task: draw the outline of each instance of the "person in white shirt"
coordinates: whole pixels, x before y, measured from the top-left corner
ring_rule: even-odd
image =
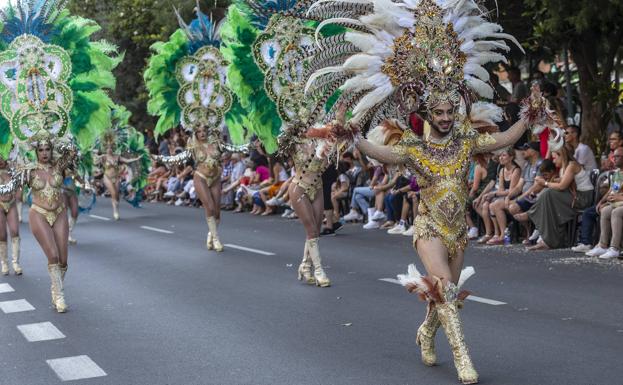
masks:
[[[565,143],[573,147],[574,151],[574,157],[578,163],[582,165],[585,170],[589,171],[599,168],[595,159],[594,153],[590,147],[585,144],[580,142],[581,130],[579,126],[573,125],[569,125],[565,131]]]

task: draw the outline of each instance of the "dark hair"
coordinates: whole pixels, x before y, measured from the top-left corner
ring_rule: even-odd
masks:
[[[547,81],[545,82],[543,82],[541,86],[543,91],[553,96],[556,96],[558,92],[558,88],[554,83]]]
[[[499,83],[499,77],[496,73],[492,72],[489,72],[490,77],[490,81],[493,83]]]
[[[348,151],[347,151],[342,154],[342,158],[347,158],[354,159],[354,156],[352,152]]]
[[[554,172],[556,171],[556,167],[554,163],[551,159],[544,159],[541,164],[539,168],[539,170],[541,173],[548,172]]]
[[[514,73],[520,76],[521,75],[521,71],[518,67],[514,66],[509,68],[508,67],[507,71],[510,75],[510,73]]]
[[[338,164],[338,172],[339,174],[343,174],[347,172],[348,171],[350,166],[347,162],[343,161],[339,161]]]
[[[576,125],[569,125],[567,126],[568,130],[569,128],[574,130],[578,137],[578,139],[581,135],[581,130],[580,126]]]
[[[520,105],[517,103],[512,103],[512,102],[507,104],[504,108],[504,110],[506,114],[509,121],[508,122],[511,126],[519,120],[519,116],[521,109]]]

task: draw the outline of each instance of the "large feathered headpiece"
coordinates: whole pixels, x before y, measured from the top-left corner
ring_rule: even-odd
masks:
[[[359,123],[378,121],[379,117],[394,116],[397,108],[406,104],[410,109],[425,108],[429,109],[443,102],[449,102],[457,106],[463,101],[468,107],[475,98],[493,98],[493,89],[488,83],[489,75],[484,65],[491,62],[507,61],[502,52],[511,50],[504,40],[509,40],[518,45],[517,41],[511,36],[502,32],[502,27],[485,19],[486,13],[474,0],[320,0],[312,6],[308,13],[311,17],[323,17],[327,19],[318,26],[319,30],[330,24],[344,25],[352,29],[333,41],[319,43],[325,52],[324,59],[307,83],[308,91],[339,80],[339,86],[353,109],[354,120]]]
[[[90,36],[99,30],[99,26],[90,20],[72,16],[64,8],[66,0],[44,0],[36,1],[16,0],[0,12],[2,31],[0,35],[0,95],[2,99],[0,123],[0,154],[8,154],[15,139],[22,142],[33,142],[43,138],[47,140],[72,135],[81,150],[87,150],[93,146],[97,137],[110,125],[110,110],[113,103],[107,92],[115,87],[115,79],[112,70],[122,61],[122,56],[112,56],[116,51],[115,47],[103,41],[91,43]]]
[[[211,130],[220,130],[225,120],[225,115],[231,110],[234,99],[226,83],[227,63],[218,49],[220,45],[219,27],[212,18],[201,12],[197,2],[196,13],[198,17],[189,24],[185,23],[175,9],[180,27],[170,38],[168,42],[156,42],[151,48],[155,53],[150,59],[144,76],[149,93],[148,113],[160,117],[154,132],[159,135],[180,124],[187,130],[205,127]]]
[[[231,5],[223,33],[225,46],[222,50],[231,63],[229,81],[234,91],[240,99],[247,112],[248,127],[260,138],[269,152],[276,150],[278,135],[282,139],[295,131],[305,128],[323,114],[324,108],[332,94],[321,94],[305,95],[304,86],[313,68],[313,57],[318,51],[314,39],[317,18],[308,18],[306,13],[313,1],[309,0],[240,0]],[[279,143],[280,150],[287,152],[283,147],[284,140]],[[328,27],[323,34],[329,31]]]

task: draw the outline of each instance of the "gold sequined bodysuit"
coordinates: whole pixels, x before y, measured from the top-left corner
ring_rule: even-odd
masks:
[[[311,201],[314,201],[316,194],[322,187],[322,175],[328,166],[327,162],[322,159],[317,158],[314,151],[315,145],[313,140],[307,139],[296,147],[297,151],[293,154],[293,158],[296,174],[292,181],[296,186],[300,187]]]
[[[475,150],[496,142],[489,134],[481,135],[471,130],[464,130],[465,134],[455,130],[448,139],[438,144],[416,136],[408,129],[403,135],[400,142],[391,149],[402,158],[406,160],[406,165],[416,176],[420,189],[420,201],[418,215],[415,220],[414,246],[418,239],[439,238],[448,249],[450,258],[454,258],[459,250],[464,250],[467,244],[467,225],[465,219],[466,207],[468,195],[468,173],[471,159]]]
[[[59,203],[56,209],[50,210],[44,208],[34,203],[31,205],[31,209],[43,215],[51,227],[52,227],[64,209],[64,205],[61,196],[63,180],[62,174],[54,167],[51,168],[51,178],[48,179],[40,177],[36,170],[49,170],[45,167],[37,164],[37,167],[32,171],[29,184],[32,189],[34,197],[43,200],[50,206],[54,206]]]
[[[212,186],[217,181],[219,181],[222,173],[221,166],[221,155],[220,151],[214,151],[209,155],[206,145],[193,141],[189,147],[192,156],[196,163],[195,173],[200,177],[206,181],[207,186]]]
[[[114,157],[111,158],[110,156],[106,155],[104,165],[104,173],[111,181],[114,185],[116,183],[119,175],[119,168],[120,170],[119,160]]]
[[[7,201],[4,201],[0,200],[0,208],[4,211],[5,215],[8,214],[11,208],[15,203],[16,202],[14,194],[11,194],[11,199]],[[7,178],[0,178],[1,179],[6,179],[3,183],[7,181],[11,178],[9,177]],[[2,172],[3,176],[8,176],[8,173],[4,172]]]

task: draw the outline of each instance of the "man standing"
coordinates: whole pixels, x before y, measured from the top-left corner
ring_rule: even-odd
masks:
[[[519,103],[528,96],[529,92],[528,88],[525,83],[521,79],[521,72],[519,68],[515,67],[508,68],[508,78],[512,85],[512,92],[511,96],[510,101],[514,103]]]
[[[585,144],[580,142],[581,130],[579,126],[573,125],[569,125],[565,131],[565,143],[571,146],[574,150],[574,156],[577,162],[583,166],[585,170],[590,171],[594,169],[599,169],[593,152],[590,147]]]

